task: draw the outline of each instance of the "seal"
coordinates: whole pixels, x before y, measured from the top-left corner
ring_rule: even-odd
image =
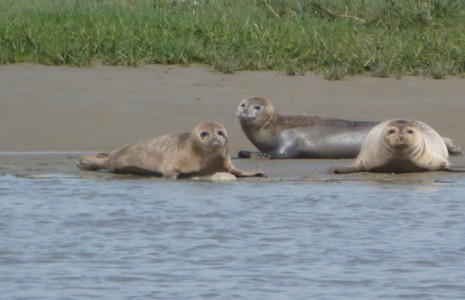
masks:
[[[351,167],[336,167],[329,170],[333,173],[338,174],[343,174],[367,171],[372,172],[395,173],[432,171],[442,171],[465,172],[465,168],[452,166],[448,159],[448,151],[444,139],[432,128],[428,125],[420,121],[414,120],[387,120],[374,127],[366,136],[362,144],[360,153]]]
[[[260,152],[254,152],[242,150],[237,155],[241,158],[274,158],[278,159],[295,158],[355,158],[360,151],[363,140],[367,133],[380,122],[355,121],[323,117],[302,115],[282,115],[278,113],[268,99],[261,97],[249,97],[241,101],[236,114],[244,133]],[[462,154],[460,147],[455,145],[451,139],[443,138],[452,154]]]
[[[220,172],[228,172],[238,177],[265,176],[261,170],[251,171],[243,171],[238,169],[233,165],[228,152],[228,135],[224,126],[214,122],[205,122],[196,126],[192,132],[176,133],[171,133],[125,146],[110,152],[82,156],[76,164],[80,169],[94,171],[102,169],[107,169],[114,172],[141,175],[161,176],[172,179],[196,176],[205,176]]]

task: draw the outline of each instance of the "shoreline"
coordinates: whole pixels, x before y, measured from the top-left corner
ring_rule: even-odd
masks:
[[[54,156],[61,157],[60,153],[74,153],[110,151],[126,144],[172,132],[190,131],[197,124],[204,121],[214,121],[222,123],[227,128],[230,146],[230,155],[235,158],[239,150],[256,150],[243,134],[235,114],[237,107],[243,98],[254,95],[268,97],[281,114],[306,114],[356,120],[381,121],[393,118],[409,118],[418,119],[430,125],[442,135],[453,139],[455,143],[465,149],[463,87],[464,79],[456,78],[437,80],[418,77],[395,78],[349,77],[339,81],[330,81],[312,73],[304,75],[291,76],[275,71],[238,72],[234,74],[225,74],[200,66],[146,65],[136,68],[95,65],[89,68],[21,64],[0,66],[0,153],[12,153],[9,158],[1,155],[2,172],[16,172],[21,164],[19,153],[47,153],[42,158]],[[319,177],[325,177],[324,168],[331,166],[350,163],[350,160],[305,160],[304,166],[297,160],[263,162],[235,159],[234,163],[244,169],[262,168],[272,176],[284,173],[278,168],[286,168],[285,179],[291,175],[304,176],[314,168]],[[465,165],[465,156],[451,156],[452,163]],[[53,173],[54,163],[50,163],[48,167],[36,167]],[[26,168],[34,169],[33,163],[29,162]],[[64,164],[69,169],[71,162],[67,160]],[[47,164],[38,157],[35,162]]]

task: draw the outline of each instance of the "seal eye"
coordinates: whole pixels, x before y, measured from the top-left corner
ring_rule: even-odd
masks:
[[[261,106],[257,105],[256,106],[255,104],[254,109],[258,111],[261,110]]]
[[[221,131],[221,130],[217,132],[218,135],[223,136],[225,135],[223,131]]]
[[[240,106],[240,107],[244,108],[246,106],[245,103],[241,103]]]
[[[396,130],[394,129],[390,129],[389,131],[388,129],[388,134],[392,134],[396,133]]]
[[[410,134],[414,134],[414,131],[411,129],[410,129],[406,131],[408,132],[406,133]]]
[[[207,137],[209,134],[207,131],[204,131],[200,133],[200,137],[203,138]]]

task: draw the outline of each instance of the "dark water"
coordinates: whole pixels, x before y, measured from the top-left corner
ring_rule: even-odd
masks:
[[[308,182],[251,182],[217,183],[144,179],[86,179],[59,174],[30,179],[8,175],[0,176],[0,294],[3,299],[465,299],[465,181],[439,184],[408,184],[365,182],[322,183]]]

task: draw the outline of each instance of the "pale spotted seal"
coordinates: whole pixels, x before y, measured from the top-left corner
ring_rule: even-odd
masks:
[[[364,137],[372,128],[379,124],[379,122],[345,120],[325,117],[301,115],[282,115],[278,113],[268,99],[261,97],[250,97],[241,101],[237,111],[237,116],[244,133],[260,152],[240,151],[238,156],[242,158],[258,157],[275,158],[281,159],[286,158],[355,158],[359,152]],[[448,138],[443,138],[451,154],[462,154],[461,149]]]
[[[175,178],[210,175],[219,172],[228,172],[238,177],[259,176],[265,176],[261,170],[251,171],[243,171],[238,169],[233,165],[228,152],[228,138],[226,130],[222,124],[211,122],[205,122],[196,126],[192,132],[178,133],[173,133],[127,145],[108,153],[101,153],[94,155],[85,155],[76,163],[81,170],[92,170],[107,169],[119,173],[124,173],[161,176],[169,178]]]
[[[414,120],[389,120],[379,124],[370,131],[366,136],[362,144],[361,150],[355,161],[351,167],[340,167],[332,168],[330,171],[337,174],[341,174],[368,171],[373,172],[402,173],[409,172],[436,171],[450,171],[465,172],[465,168],[452,166],[448,159],[448,151],[444,140],[436,131],[426,124],[422,122]]]

